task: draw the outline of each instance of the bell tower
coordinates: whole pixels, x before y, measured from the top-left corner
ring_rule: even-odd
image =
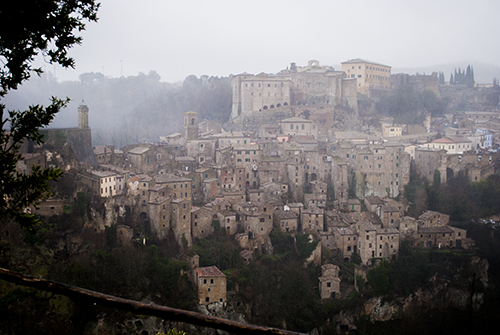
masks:
[[[199,113],[193,111],[189,111],[184,113],[184,130],[185,140],[197,140],[198,138],[198,123]]]
[[[88,116],[89,109],[87,105],[80,105],[78,108],[78,117],[79,115],[78,122],[78,128],[81,129],[89,129]]]

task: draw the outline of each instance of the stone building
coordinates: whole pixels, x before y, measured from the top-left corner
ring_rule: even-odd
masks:
[[[382,222],[382,227],[385,228],[394,228],[399,226],[399,221],[402,216],[403,216],[404,212],[399,209],[395,206],[388,204],[382,205],[380,218]]]
[[[394,228],[380,228],[376,230],[376,237],[377,239],[376,244],[377,246],[376,257],[383,258],[390,260],[395,260],[398,254],[399,248],[399,233],[398,229]]]
[[[363,198],[368,195],[376,195],[382,197],[387,196],[396,197],[404,191],[404,185],[409,184],[410,168],[410,155],[404,151],[404,145],[393,142],[388,142],[383,144],[357,144],[343,142],[339,143],[341,157],[349,164],[349,169],[355,178],[353,187],[358,198]]]
[[[294,232],[298,231],[298,226],[299,218],[298,214],[292,211],[288,210],[287,211],[281,210],[274,210],[274,227],[286,232]]]
[[[338,156],[334,156],[332,159],[332,182],[334,190],[335,199],[341,201],[345,201],[348,199],[349,177],[348,165],[342,158]]]
[[[197,138],[199,139],[188,140],[186,143],[187,156],[194,158],[199,164],[208,163],[212,163],[215,161],[216,145],[216,139],[212,138]]]
[[[164,173],[155,175],[154,180],[156,184],[167,185],[167,194],[174,199],[188,200],[192,202],[192,179],[183,177],[168,173]]]
[[[399,228],[400,240],[407,239],[412,239],[416,237],[418,231],[419,225],[419,221],[412,217],[406,216],[405,216],[400,219]]]
[[[359,93],[366,95],[370,95],[370,91],[375,90],[385,90],[383,91],[391,90],[391,67],[389,66],[374,62],[356,58],[341,63],[342,71],[346,74],[348,78],[356,79],[357,83],[356,86]]]
[[[128,151],[128,159],[138,171],[143,172],[151,172],[157,167],[155,163],[156,162],[156,158],[151,148],[143,146],[138,146],[133,148]]]
[[[301,217],[301,232],[307,232],[319,235],[319,232],[324,231],[325,222],[324,215],[324,210],[316,207],[312,207],[307,209],[302,210]]]
[[[84,172],[78,173],[78,179],[88,186],[99,195],[104,198],[111,197],[116,195],[116,180],[117,174],[113,172],[109,171],[91,171],[89,172]]]
[[[197,287],[199,302],[200,305],[205,305],[216,302],[226,302],[227,298],[226,283],[226,277],[215,265],[210,267],[205,267],[194,269],[195,281]]]
[[[45,144],[52,145],[59,148],[66,144],[74,153],[76,157],[80,162],[84,162],[92,164],[95,164],[95,160],[93,152],[92,139],[91,130],[89,126],[88,117],[89,108],[85,105],[80,105],[78,108],[78,127],[72,128],[62,128],[40,129],[40,134],[42,134]]]
[[[233,209],[241,218],[244,231],[250,233],[254,239],[262,243],[267,239],[273,227],[273,213],[274,209],[272,205],[263,203],[253,202],[245,202],[241,203],[233,204]]]
[[[295,67],[282,71],[276,75],[272,75],[263,73],[255,75],[244,73],[233,77],[232,86],[233,93],[231,119],[235,119],[241,116],[245,116],[255,112],[271,110],[278,108],[286,108],[291,105],[327,105],[338,106],[342,105],[350,107],[357,111],[357,100],[355,82],[347,79],[343,73],[328,66],[320,66],[318,61],[309,61],[308,66],[302,67]]]
[[[38,203],[30,207],[31,213],[45,216],[45,220],[48,220],[51,216],[56,215],[63,215],[64,211],[65,201],[58,199],[43,199]]]
[[[447,161],[446,152],[444,149],[428,148],[417,148],[415,151],[414,165],[416,173],[421,178],[432,184],[434,183],[434,177],[435,171],[439,171],[440,183],[446,183],[446,175]]]
[[[382,137],[398,137],[402,136],[403,132],[403,126],[401,125],[397,125],[391,122],[382,122]]]
[[[199,129],[198,125],[199,113],[193,111],[189,111],[184,113],[184,136],[186,141],[191,140],[197,140],[199,137]]]
[[[43,172],[47,167],[47,159],[45,155],[41,153],[24,153],[21,158],[17,163],[16,168],[16,172],[25,174],[30,175],[32,172],[34,166],[38,166]]]
[[[321,267],[322,271],[322,275],[318,278],[319,280],[319,288],[320,296],[322,300],[336,298],[340,298],[340,283],[341,279],[339,277],[339,267],[336,265],[330,264],[326,264]]]
[[[418,232],[415,237],[415,244],[420,247],[431,248],[438,247],[436,248],[450,247],[454,247],[454,231],[448,226],[433,226],[431,227],[419,227]]]
[[[377,248],[377,228],[369,222],[360,222],[358,225],[359,238],[358,239],[359,243],[358,244],[359,253],[361,260],[363,264],[367,264],[370,258],[378,257]]]
[[[339,249],[341,255],[344,259],[348,261],[351,257],[353,253],[358,253],[358,232],[354,226],[348,226],[344,227],[333,228],[333,231],[335,239],[335,248]]]
[[[114,153],[114,150],[104,145],[99,145],[101,146],[95,146],[93,150],[96,161],[99,164],[107,164],[111,162],[112,157]]]
[[[449,215],[433,211],[428,210],[419,216],[418,220],[421,222],[421,226],[426,227],[434,227],[447,226],[449,223]]]
[[[171,222],[170,227],[173,231],[176,237],[177,242],[181,245],[188,248],[192,246],[191,219],[191,201],[188,199],[173,199],[170,204],[171,206]]]
[[[437,139],[425,144],[424,143],[424,147],[436,149],[441,149],[445,150],[447,154],[462,154],[465,152],[475,149],[472,144],[470,140],[464,137],[456,136],[449,136]]]
[[[213,220],[217,218],[217,208],[213,201],[212,203],[208,203],[201,207],[192,207],[191,212],[191,233],[193,239],[199,239],[204,238],[208,236],[214,232]]]
[[[153,233],[157,235],[157,236],[161,238],[165,237],[168,233],[171,227],[170,226],[171,213],[170,198],[162,196],[154,196],[148,203],[148,216],[152,234]]]
[[[218,218],[221,230],[225,232],[228,235],[234,235],[238,230],[237,214],[234,211],[230,210],[224,210],[226,211],[218,212],[217,214],[217,218]]]
[[[313,136],[313,138],[318,138],[318,128],[316,124],[309,120],[298,117],[291,117],[293,118],[288,118],[280,121],[281,134],[297,136],[298,135]]]

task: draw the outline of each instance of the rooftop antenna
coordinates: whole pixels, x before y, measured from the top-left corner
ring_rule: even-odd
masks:
[[[120,77],[123,77],[123,62],[124,61],[120,60],[121,64],[121,70]]]

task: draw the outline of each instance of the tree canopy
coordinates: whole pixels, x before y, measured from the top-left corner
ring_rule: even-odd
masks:
[[[437,97],[435,93],[429,90],[420,91],[408,85],[402,85],[393,91],[382,96],[377,104],[377,109],[384,115],[393,117],[396,123],[415,124],[419,124],[423,122],[426,116],[426,112],[428,112],[433,116],[437,116],[443,114],[445,109],[445,104],[441,99]]]
[[[15,90],[34,73],[39,75],[43,72],[41,68],[32,65],[39,54],[50,64],[58,64],[65,68],[74,67],[75,61],[67,54],[70,48],[81,43],[82,37],[77,34],[85,29],[85,22],[97,21],[97,11],[100,4],[93,0],[51,0],[19,0],[9,4],[9,9],[0,9],[0,100],[11,90]],[[0,104],[0,114],[2,125],[0,136],[0,218],[9,217],[18,221],[27,229],[38,222],[35,216],[25,211],[27,207],[50,193],[49,181],[61,177],[61,171],[57,169],[43,169],[35,167],[29,175],[15,171],[18,161],[22,159],[20,149],[23,142],[32,141],[36,144],[43,144],[43,137],[38,130],[50,124],[57,112],[67,104],[69,99],[62,100],[52,97],[52,103],[46,107],[38,105],[31,106],[25,111],[10,111],[4,117],[5,105]]]

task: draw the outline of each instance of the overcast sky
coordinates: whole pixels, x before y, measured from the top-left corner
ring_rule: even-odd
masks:
[[[496,0],[310,0],[253,0],[249,1],[229,0],[102,0],[98,23],[87,24],[82,45],[74,48],[70,53],[76,60],[76,70],[55,69],[58,80],[76,80],[82,72],[100,72],[113,77],[134,75],[156,70],[165,82],[176,82],[191,74],[197,75],[224,76],[246,72],[256,74],[262,72],[275,73],[295,61],[299,66],[306,65],[308,60],[317,59],[321,64],[339,67],[340,62],[354,58],[361,58],[400,68],[418,67],[460,62],[500,65],[500,43],[497,36],[500,31],[500,1]],[[47,65],[44,70],[54,72],[53,66]]]

